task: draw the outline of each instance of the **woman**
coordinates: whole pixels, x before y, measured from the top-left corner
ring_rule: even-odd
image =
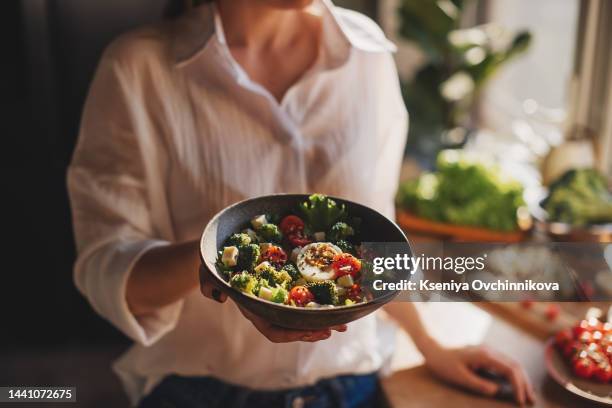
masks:
[[[75,282],[96,310],[137,343],[114,365],[133,403],[144,407],[249,406],[367,406],[373,403],[377,387],[377,376],[392,354],[392,328],[373,315],[343,326],[309,332],[281,329],[238,309],[212,282],[199,282],[197,237],[211,216],[229,204],[248,197],[277,192],[321,192],[363,202],[393,217],[393,201],[405,140],[407,122],[391,52],[393,47],[374,23],[360,14],[336,8],[326,0],[222,0],[199,6],[177,20],[130,33],[115,41],[103,55],[86,103],[79,140],[68,175],[79,256],[75,266]],[[494,395],[498,386],[473,374],[473,367],[487,366],[510,376],[519,402],[531,400],[533,394],[523,372],[505,358],[479,348],[445,350],[427,335],[412,305],[395,303],[384,309],[412,337],[435,375],[487,395]]]

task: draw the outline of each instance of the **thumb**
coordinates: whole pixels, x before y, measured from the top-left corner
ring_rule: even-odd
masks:
[[[471,390],[486,396],[493,397],[498,391],[499,385],[491,381],[485,379],[479,376],[472,371],[466,368],[464,371],[463,380],[462,382],[464,386]]]

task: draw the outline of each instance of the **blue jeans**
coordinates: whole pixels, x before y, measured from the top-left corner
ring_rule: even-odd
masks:
[[[375,373],[365,375],[347,375],[318,381],[315,385],[299,388],[275,391],[259,391],[226,383],[211,377],[182,377],[174,375],[167,377],[147,396],[141,402],[138,408],[240,408],[244,407],[253,408],[368,408],[378,406],[380,395],[378,378]]]

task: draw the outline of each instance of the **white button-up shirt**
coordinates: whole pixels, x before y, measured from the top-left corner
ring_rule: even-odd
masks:
[[[391,53],[392,47],[375,23],[358,13],[337,8],[325,0],[314,2],[312,12],[320,13],[324,27],[318,61],[286,94],[280,103],[262,86],[252,81],[231,55],[224,39],[221,21],[213,5],[200,6],[176,20],[144,28],[120,37],[104,53],[87,98],[78,143],[67,175],[78,251],[74,274],[77,287],[87,297],[94,309],[136,342],[114,366],[134,404],[166,375],[209,376],[259,389],[289,388],[314,383],[319,379],[346,373],[365,373],[380,370],[393,351],[393,337],[383,336],[383,323],[373,315],[350,324],[347,333],[334,333],[329,340],[313,343],[272,344],[245,319],[231,301],[221,305],[204,297],[196,290],[183,299],[144,317],[135,318],[126,305],[126,280],[137,259],[152,247],[198,238],[210,217],[228,205],[248,197],[281,192],[319,192],[352,199],[393,217],[393,203],[407,130],[407,115],[401,97],[397,73]]]

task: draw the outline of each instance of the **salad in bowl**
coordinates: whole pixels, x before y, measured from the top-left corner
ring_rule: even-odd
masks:
[[[290,214],[257,214],[249,220],[249,224],[229,237],[218,254],[216,265],[218,270],[232,287],[248,295],[272,302],[295,307],[320,308],[354,304],[366,301],[368,297],[360,285],[362,262],[360,255],[359,227],[362,220],[350,216],[345,206],[322,194],[313,194]]]

